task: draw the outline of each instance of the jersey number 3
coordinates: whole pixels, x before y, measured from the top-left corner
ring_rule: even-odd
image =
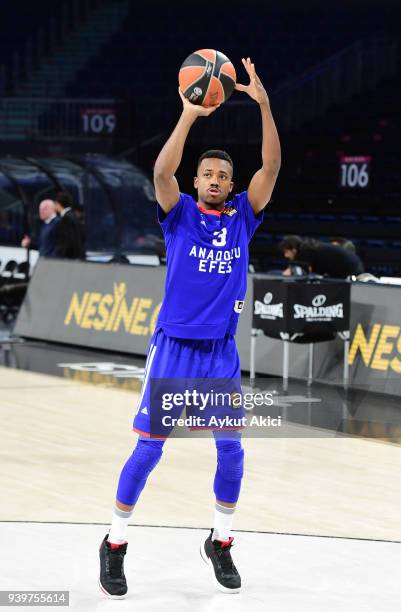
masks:
[[[213,238],[212,244],[215,246],[221,247],[226,245],[227,239],[227,228],[222,228],[221,230],[217,231],[216,231],[212,234],[218,237],[214,239]]]

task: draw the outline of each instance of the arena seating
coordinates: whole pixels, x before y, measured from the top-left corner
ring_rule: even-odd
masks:
[[[353,241],[366,266],[367,270],[378,275],[401,275],[401,267],[399,259],[401,220],[401,177],[399,171],[399,142],[401,133],[399,76],[401,72],[401,56],[398,62],[397,77],[381,80],[379,88],[356,95],[347,103],[330,109],[328,114],[305,125],[295,133],[282,138],[283,151],[286,156],[272,202],[254,246],[254,252],[259,254],[261,268],[276,267],[281,260],[277,258],[277,244],[285,234],[299,234],[327,240],[334,236],[343,236]],[[340,169],[339,156],[343,155],[371,155],[371,177],[367,189],[341,189],[339,185]]]
[[[93,95],[110,95],[111,91],[117,95],[149,93],[163,95],[172,87],[174,94],[177,68],[188,53],[197,48],[208,47],[221,49],[239,66],[241,52],[257,58],[258,65],[272,85],[287,77],[297,75],[303,69],[341,49],[358,38],[378,30],[381,24],[376,15],[367,10],[358,13],[358,19],[354,19],[357,8],[326,8],[315,3],[312,9],[307,3],[297,9],[292,2],[290,13],[286,4],[266,5],[252,12],[252,1],[231,6],[236,17],[235,30],[223,28],[227,7],[214,5],[212,15],[199,17],[199,7],[186,4],[177,28],[177,15],[168,4],[132,4],[130,13],[122,28],[102,53],[85,71],[85,78],[80,79],[71,90],[81,94],[83,86],[88,86]],[[159,17],[157,23],[153,18],[154,11],[158,11]],[[384,23],[385,11],[380,14]]]
[[[224,28],[226,7],[214,5],[212,11],[206,10],[199,16],[199,6],[186,4],[177,25],[177,12],[172,10],[168,3],[132,3],[130,12],[123,25],[97,57],[90,60],[85,68],[79,72],[75,81],[67,89],[66,93],[72,96],[133,97],[138,105],[143,101],[143,108],[149,108],[150,97],[153,105],[162,100],[166,113],[176,106],[177,69],[188,54],[198,48],[218,48],[225,52],[236,65],[240,67],[241,53],[252,56],[257,62],[257,66],[270,91],[284,79],[298,75],[301,71],[336,52],[358,39],[377,31],[386,20],[386,11],[381,11],[379,16],[370,10],[359,11],[359,7],[342,6],[327,8],[317,3],[307,2],[297,9],[292,2],[290,12],[285,2],[255,7],[254,0],[245,4],[234,2],[230,9],[235,15],[235,28]],[[152,19],[156,10],[159,16],[158,20]]]
[[[1,4],[2,11],[1,15],[0,32],[0,41],[1,63],[6,64],[12,61],[13,52],[21,52],[25,47],[27,40],[46,24],[52,16],[59,16],[60,8],[60,4],[52,2],[51,0],[41,0],[41,2],[29,3],[23,0],[3,0]]]
[[[135,109],[135,139],[140,141],[160,136],[152,144],[136,151],[136,162],[151,176],[153,163],[165,134],[173,123],[177,114],[177,70],[184,57],[195,49],[207,46],[221,48],[239,67],[241,52],[253,56],[270,93],[284,80],[299,75],[302,71],[359,39],[380,31],[397,36],[399,8],[387,2],[380,7],[368,0],[362,8],[340,0],[331,8],[309,0],[297,8],[292,3],[289,11],[286,2],[262,7],[253,0],[246,3],[233,2],[231,9],[236,14],[235,22],[229,29],[225,27],[225,7],[213,6],[213,10],[199,14],[199,6],[186,5],[178,24],[176,11],[164,3],[131,3],[127,16],[115,34],[65,88],[64,94],[74,97],[106,97],[130,99]],[[399,243],[401,188],[398,158],[398,147],[401,125],[398,114],[401,101],[397,78],[381,81],[379,90],[363,92],[345,104],[331,108],[328,114],[303,126],[295,133],[282,135],[283,165],[266,220],[255,242],[255,253],[263,243],[266,257],[274,256],[275,246],[283,234],[296,233],[325,238],[335,235],[343,235],[353,240],[372,271],[382,268],[387,272],[398,269],[397,258]],[[339,153],[372,155],[371,183],[365,192],[338,189]],[[15,30],[12,24],[20,20],[15,48],[54,13],[49,2],[42,2],[31,20],[29,8],[21,9],[21,0],[12,3],[8,0],[10,7],[1,29]],[[238,142],[229,147],[236,162],[236,187],[243,189],[259,155],[258,147],[245,147],[236,131]],[[181,169],[183,189],[191,190],[192,163],[200,151],[189,148]],[[3,38],[6,49],[3,58],[12,57],[13,41]],[[88,58],[93,47],[88,30]],[[159,14],[159,20],[152,19],[155,11]]]

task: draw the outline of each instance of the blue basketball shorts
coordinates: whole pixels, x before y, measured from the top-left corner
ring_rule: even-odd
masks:
[[[155,434],[155,422],[166,415],[165,408],[161,408],[161,404],[156,406],[154,386],[160,379],[166,380],[174,385],[174,381],[179,381],[179,392],[183,391],[182,387],[187,381],[192,390],[199,384],[203,388],[206,383],[217,382],[217,387],[230,392],[234,389],[240,392],[240,362],[234,336],[228,334],[222,339],[197,340],[176,338],[167,336],[161,328],[157,328],[152,337],[146,361],[144,378],[139,401],[133,424],[133,430],[143,436],[167,439],[173,428],[164,427]],[[234,412],[236,419],[223,421],[219,426],[223,430],[240,430],[244,428],[238,425],[240,419],[244,414],[242,405],[236,405]],[[216,413],[220,418],[226,414],[233,414],[232,408],[221,410],[221,406],[207,404],[204,410],[196,413],[205,416]],[[185,407],[188,416],[188,405],[182,405],[171,408],[169,412],[171,419],[179,417]],[[206,426],[205,429],[214,429]]]

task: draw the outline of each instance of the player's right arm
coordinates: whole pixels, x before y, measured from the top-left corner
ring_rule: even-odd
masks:
[[[179,91],[183,104],[183,110],[179,120],[174,130],[162,149],[159,154],[154,167],[154,182],[157,201],[166,214],[178,203],[180,197],[178,184],[175,174],[181,162],[184,147],[189,131],[196,119],[200,116],[208,116],[218,108],[218,106],[206,108],[199,105],[195,105],[190,102]]]

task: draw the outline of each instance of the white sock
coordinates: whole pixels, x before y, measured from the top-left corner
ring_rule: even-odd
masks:
[[[122,544],[126,542],[126,532],[129,520],[132,514],[132,510],[130,511],[124,511],[115,506],[113,509],[112,522],[108,537],[108,542],[116,544]]]
[[[235,507],[228,507],[220,505],[216,502],[215,506],[214,517],[214,525],[212,537],[212,541],[218,539],[223,541],[227,541],[231,536],[231,531],[233,520],[234,515]]]

